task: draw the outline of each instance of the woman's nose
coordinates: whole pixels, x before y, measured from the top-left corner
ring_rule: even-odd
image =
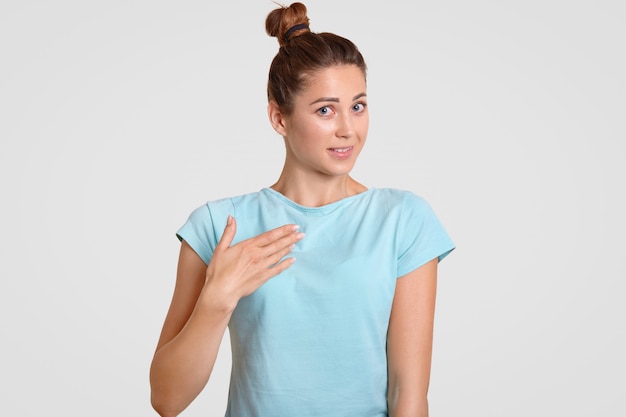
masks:
[[[350,115],[341,115],[338,120],[338,124],[337,128],[336,135],[341,138],[347,138],[351,137],[354,133],[354,128],[352,119]]]

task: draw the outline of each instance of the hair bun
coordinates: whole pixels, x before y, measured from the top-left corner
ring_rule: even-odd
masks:
[[[282,6],[270,12],[266,19],[266,32],[271,36],[277,38],[280,46],[283,46],[292,38],[301,34],[309,31],[309,19],[307,16],[307,9],[305,5],[296,1],[289,6]]]

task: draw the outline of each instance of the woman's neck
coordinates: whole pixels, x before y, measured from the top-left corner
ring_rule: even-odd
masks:
[[[311,207],[320,207],[360,193],[367,190],[367,187],[359,183],[348,175],[333,177],[304,178],[300,178],[296,175],[287,175],[283,172],[276,183],[269,187],[302,206]]]

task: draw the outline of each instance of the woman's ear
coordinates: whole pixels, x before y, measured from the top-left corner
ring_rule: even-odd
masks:
[[[287,131],[286,122],[286,118],[282,113],[277,103],[272,99],[268,104],[268,108],[267,106],[269,120],[274,130],[282,136],[286,136]]]

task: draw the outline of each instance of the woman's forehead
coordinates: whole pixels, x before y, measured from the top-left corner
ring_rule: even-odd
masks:
[[[351,98],[366,91],[366,83],[364,74],[357,66],[351,65],[344,66],[335,66],[322,69],[310,74],[305,88],[299,96],[304,97],[308,97],[320,95],[332,97],[348,96]]]

